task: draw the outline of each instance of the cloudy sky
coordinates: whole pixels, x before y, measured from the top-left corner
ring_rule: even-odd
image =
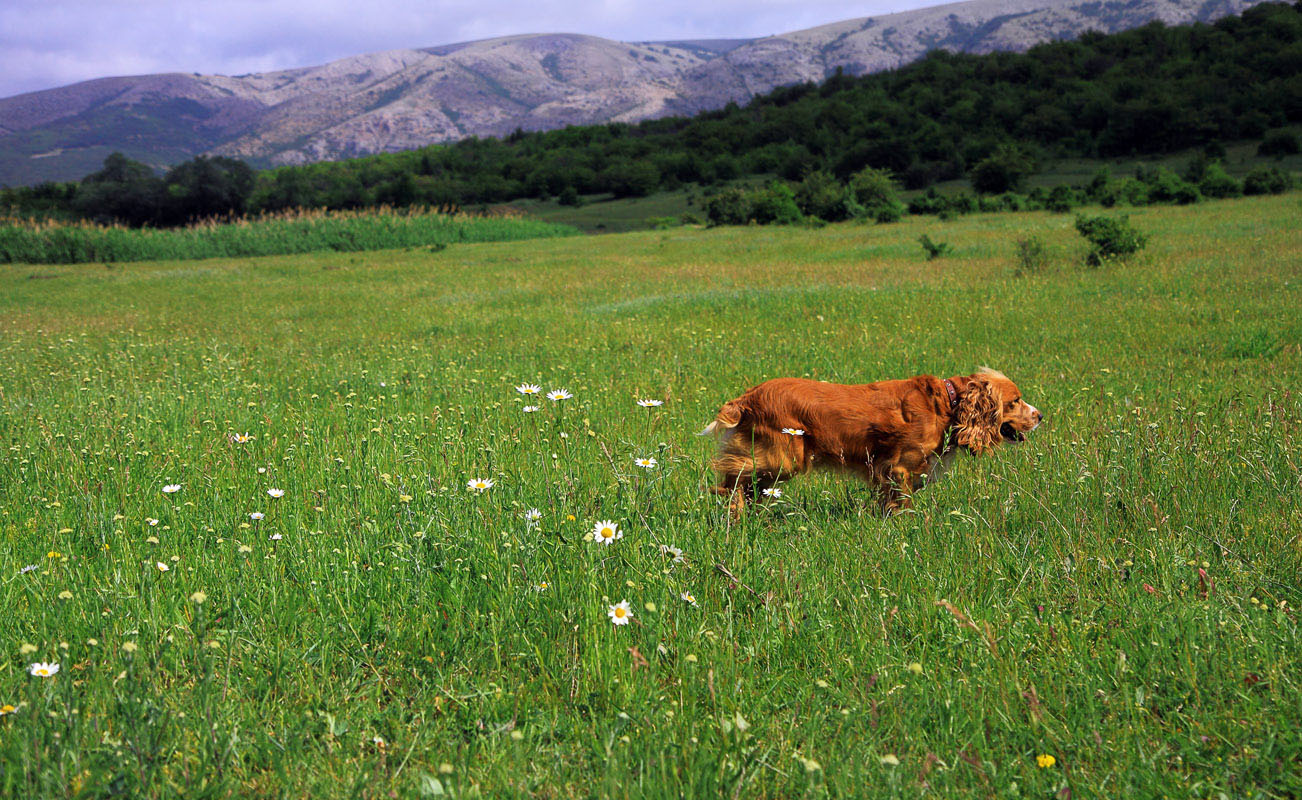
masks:
[[[820,0],[541,0],[526,2],[507,0],[375,0],[366,3],[329,0],[1,0],[0,5],[0,97],[101,77],[169,71],[236,74],[319,64],[337,58],[380,50],[428,46],[516,33],[577,32],[624,40],[762,36],[839,20],[937,4],[935,0],[870,0],[861,3]]]

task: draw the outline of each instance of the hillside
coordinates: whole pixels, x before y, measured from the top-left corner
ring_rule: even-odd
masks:
[[[240,76],[170,74],[107,78],[0,100],[0,185],[83,177],[115,150],[159,168],[202,153],[237,156],[262,165],[297,164],[403,150],[475,136],[501,136],[516,129],[543,130],[596,122],[640,120],[717,108],[788,84],[821,80],[839,67],[855,75],[897,67],[937,48],[976,53],[1026,49],[1039,42],[1074,37],[1089,29],[1112,33],[1156,20],[1171,24],[1210,20],[1240,12],[1258,0],[1129,0],[1125,2],[1062,2],[1058,0],[976,0],[872,18],[862,18],[761,39],[627,43],[574,34],[523,35],[433,47],[366,54],[315,67]]]

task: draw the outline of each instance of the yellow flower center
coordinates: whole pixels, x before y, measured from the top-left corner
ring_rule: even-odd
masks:
[[[614,613],[617,618],[621,618],[625,617],[627,612],[622,608],[617,607]]]

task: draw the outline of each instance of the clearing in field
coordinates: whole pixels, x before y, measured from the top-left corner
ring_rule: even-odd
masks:
[[[1090,269],[1070,218],[1039,213],[910,219],[897,225],[693,230],[460,245],[445,249],[104,265],[7,266],[0,278],[0,608],[0,793],[5,796],[546,797],[810,796],[1285,797],[1302,794],[1302,644],[1299,633],[1302,242],[1297,194],[1130,212],[1151,243],[1137,258]],[[712,443],[692,435],[740,388],[783,374],[841,381],[969,373],[984,364],[1006,371],[1051,421],[1024,444],[959,463],[916,497],[915,513],[884,521],[862,485],[832,476],[805,478],[735,524],[707,487]],[[1034,234],[1047,242],[1048,266],[1016,274],[1016,240]],[[928,262],[917,240],[924,233],[951,251]]]

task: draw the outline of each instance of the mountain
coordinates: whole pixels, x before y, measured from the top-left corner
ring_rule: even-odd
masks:
[[[417,49],[365,54],[314,67],[239,76],[165,74],[101,79],[0,99],[0,185],[83,177],[115,150],[160,168],[202,153],[238,156],[258,165],[294,164],[400,150],[472,136],[502,136],[517,128],[535,130],[606,121],[631,121],[718,108],[791,83],[821,80],[839,67],[853,75],[897,67],[937,48],[976,53],[1026,49],[1037,43],[1076,36],[1088,30],[1115,32],[1155,21],[1178,25],[1236,14],[1262,0],[975,0],[876,17],[856,19],[766,38],[628,43],[575,34],[521,35]]]

